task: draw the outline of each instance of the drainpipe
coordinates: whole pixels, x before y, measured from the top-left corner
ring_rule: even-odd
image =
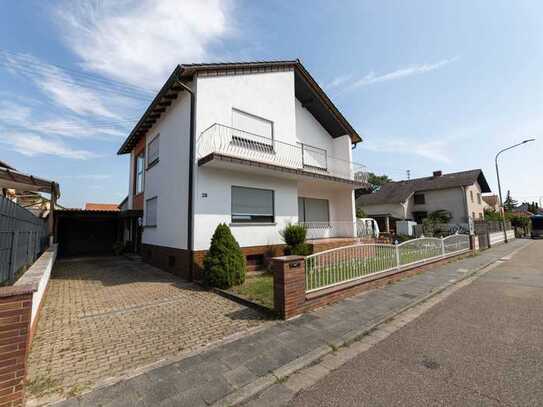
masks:
[[[193,222],[193,175],[194,171],[195,149],[195,94],[191,88],[179,80],[175,80],[177,84],[185,89],[190,94],[190,132],[189,155],[189,174],[188,197],[188,202],[187,243],[189,254],[189,277],[192,282],[193,278]]]

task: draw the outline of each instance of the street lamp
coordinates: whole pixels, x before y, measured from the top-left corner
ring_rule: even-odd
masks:
[[[501,207],[502,221],[502,225],[504,233],[504,242],[506,243],[508,242],[507,237],[507,233],[505,223],[505,213],[503,205],[502,195],[501,188],[499,173],[498,162],[498,156],[502,153],[506,151],[529,142],[535,141],[535,137],[530,139],[527,139],[521,142],[503,149],[498,152],[495,157],[495,163],[497,179],[499,192],[500,203]]]

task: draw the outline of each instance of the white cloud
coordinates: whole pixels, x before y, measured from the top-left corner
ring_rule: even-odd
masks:
[[[10,128],[13,127],[46,135],[58,135],[71,138],[86,138],[109,139],[117,140],[126,135],[126,131],[122,131],[118,127],[111,126],[102,126],[99,122],[95,124],[76,118],[60,119],[56,118],[52,119],[38,119],[39,114],[37,110],[12,102],[0,102],[0,125]],[[127,122],[123,124],[128,124],[131,122]]]
[[[10,149],[26,156],[51,155],[64,158],[79,159],[84,160],[98,156],[90,151],[74,149],[64,143],[60,140],[46,139],[38,135],[30,133],[8,133],[2,135],[0,138],[0,143],[5,144]]]
[[[328,88],[336,88],[343,85],[348,89],[354,89],[378,83],[396,80],[408,77],[422,74],[437,70],[456,61],[458,57],[447,59],[445,59],[432,64],[417,64],[395,70],[391,72],[379,75],[372,72],[361,78],[350,82],[351,76],[340,76],[333,80]]]
[[[410,140],[397,138],[395,139],[390,139],[377,142],[366,141],[362,147],[371,151],[395,154],[414,155],[437,162],[449,163],[451,162],[450,153],[450,147],[448,143],[444,141],[425,141],[421,142],[414,140]]]
[[[352,78],[352,75],[341,75],[336,77],[332,80],[332,81],[325,85],[324,86],[325,89],[330,90],[337,88],[344,84]]]
[[[57,10],[58,23],[66,43],[82,60],[85,68],[115,79],[150,88],[159,87],[177,64],[202,61],[210,56],[210,48],[215,41],[220,40],[233,33],[234,21],[231,15],[231,1],[211,0],[127,0],[112,2],[104,2],[96,0],[89,2],[63,2]]]
[[[80,115],[95,116],[118,119],[119,115],[115,113],[104,105],[104,95],[95,90],[90,87],[82,85],[80,82],[73,78],[66,72],[52,65],[47,64],[36,58],[30,55],[24,54],[14,55],[2,54],[12,73],[21,75],[32,80],[43,93],[58,105]]]

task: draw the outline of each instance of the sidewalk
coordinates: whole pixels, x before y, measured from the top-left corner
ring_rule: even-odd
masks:
[[[337,348],[358,338],[375,325],[453,284],[529,243],[527,240],[515,240],[507,244],[490,249],[477,256],[454,262],[386,286],[382,288],[369,291],[289,321],[276,323],[264,330],[221,346],[153,370],[104,388],[98,389],[78,397],[54,405],[63,407],[82,406],[189,406],[194,407],[210,405],[232,406],[281,380],[297,370],[310,364]]]

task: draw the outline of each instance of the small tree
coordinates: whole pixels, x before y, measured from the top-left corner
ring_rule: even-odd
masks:
[[[507,192],[506,198],[504,201],[503,206],[506,211],[511,211],[515,208],[517,207],[518,203],[517,201],[513,199],[509,190]]]
[[[246,261],[238,243],[233,236],[229,227],[225,224],[219,224],[216,229],[212,238],[210,247],[205,257],[203,265],[203,278],[206,285],[223,289],[229,288],[235,285],[240,285],[245,281]]]

